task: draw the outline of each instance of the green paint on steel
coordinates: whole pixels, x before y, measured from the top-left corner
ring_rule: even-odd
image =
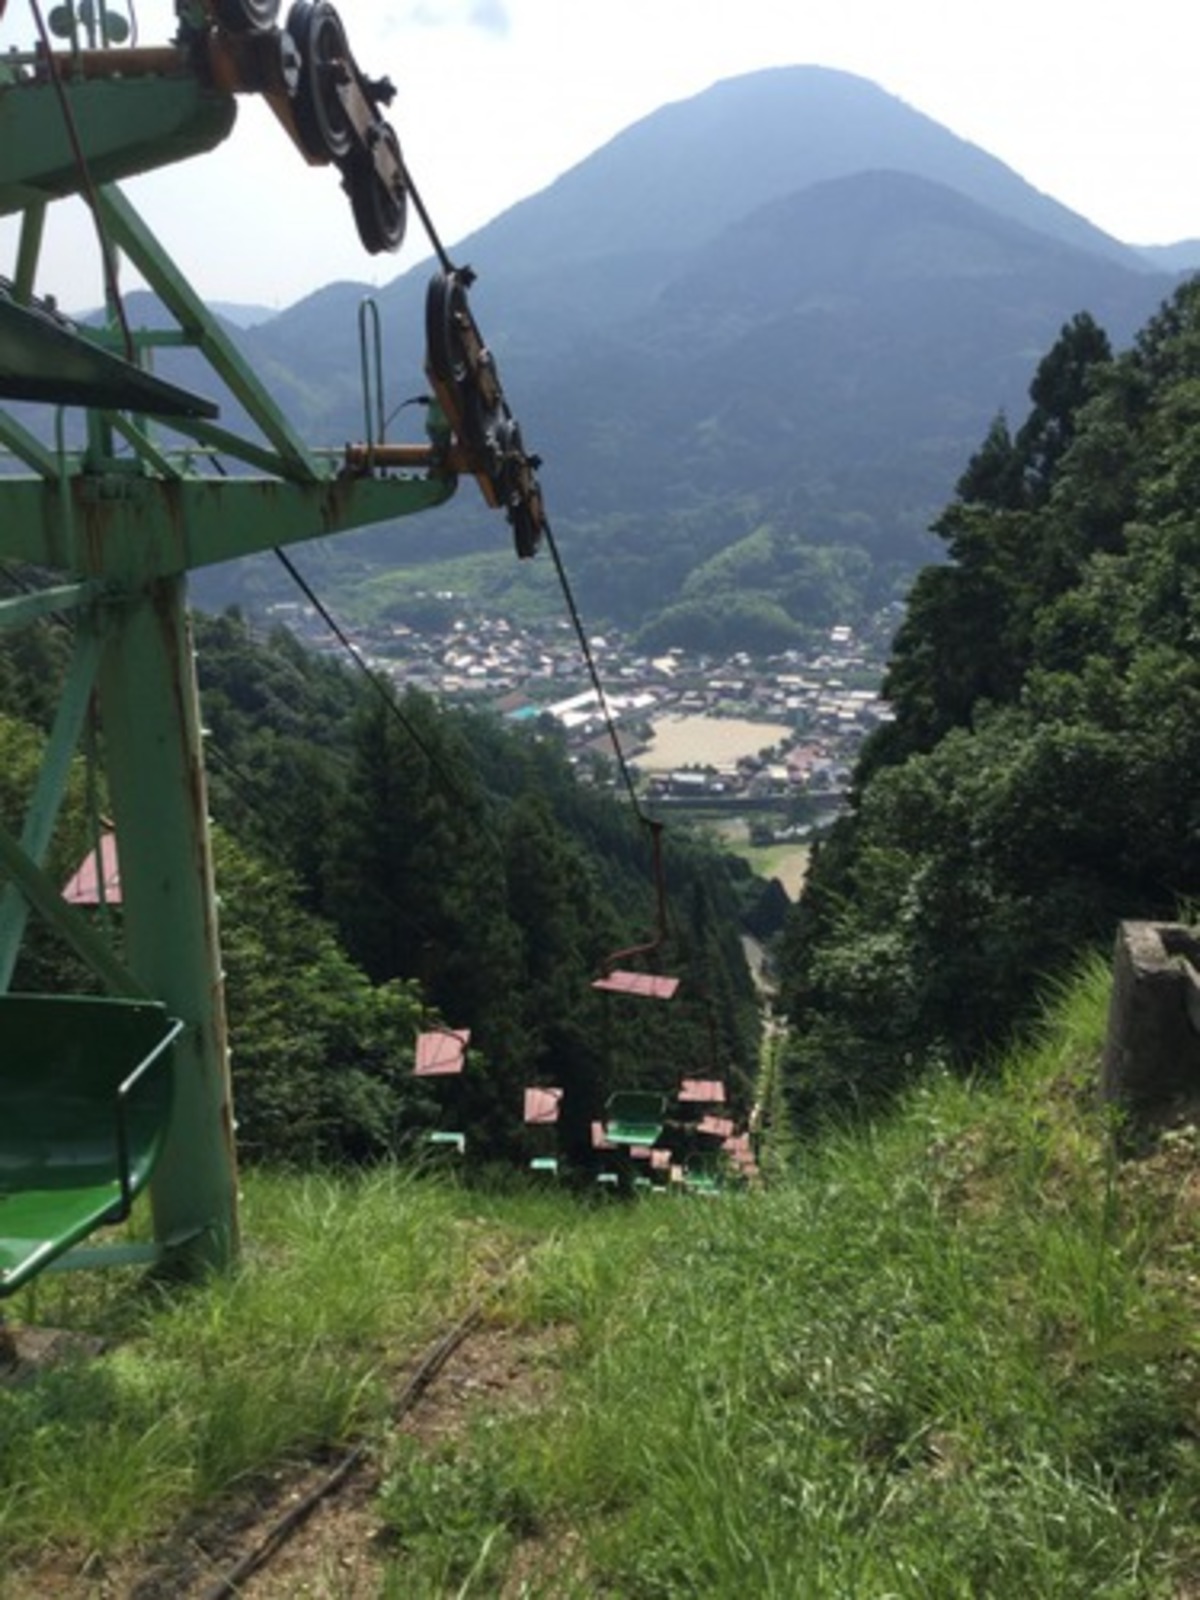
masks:
[[[0,633],[9,628],[19,628],[40,618],[69,611],[92,602],[103,593],[102,585],[94,581],[85,581],[31,592],[0,601]]]
[[[168,165],[216,148],[232,130],[237,110],[232,96],[208,87],[180,61],[180,71],[171,75],[122,78],[75,79],[66,75],[65,86],[92,182],[101,186]],[[0,88],[0,215],[21,212],[29,206],[80,192],[82,182],[79,167],[53,85],[44,79]]]
[[[237,1248],[237,1191],[224,1000],[193,648],[184,602],[183,578],[156,579],[130,600],[106,643],[99,678],[100,715],[105,734],[109,794],[118,845],[126,958],[144,988],[187,1026],[176,1048],[175,1110],[151,1190],[157,1240],[194,1234],[188,1253],[196,1270],[230,1261]]]
[[[84,915],[63,900],[59,888],[29,859],[14,836],[0,823],[0,867],[13,881],[42,920],[63,938],[113,995],[148,998],[148,992],[107,943],[94,932]]]
[[[0,560],[28,562],[60,576],[54,593],[77,602],[93,581],[104,620],[97,684],[108,791],[119,851],[122,956],[97,933],[85,913],[65,904],[34,858],[61,783],[69,728],[79,723],[78,685],[69,698],[25,847],[0,827],[0,867],[40,917],[71,943],[115,995],[153,997],[183,1028],[172,1048],[172,1099],[150,1185],[156,1251],[194,1273],[232,1261],[238,1249],[237,1184],[222,977],[194,664],[186,611],[186,574],[190,569],[427,510],[452,496],[456,479],[445,471],[383,477],[346,471],[345,453],[315,451],[301,439],[234,344],[112,181],[213,148],[233,127],[234,102],[190,70],[183,52],[165,52],[140,75],[104,78],[67,77],[69,97],[99,196],[98,219],[113,246],[131,261],[179,326],[132,333],[132,352],[114,325],[86,337],[137,362],[156,344],[191,345],[206,360],[219,404],[232,395],[257,437],[197,417],[136,415],[129,396],[118,397],[119,409],[88,411],[82,448],[57,409],[50,443],[0,410],[0,441],[27,471],[0,476]],[[39,262],[46,199],[79,191],[83,182],[52,88],[0,67],[0,213],[24,211],[16,301],[29,301]],[[48,595],[0,610],[0,623],[27,621],[51,607]],[[218,476],[211,458],[219,453],[251,468],[251,475]],[[432,408],[426,424],[435,450],[444,428]],[[93,1259],[92,1252],[56,1252],[59,1264]],[[65,1221],[44,1227],[60,1244],[69,1230]]]
[[[636,1146],[653,1146],[662,1133],[664,1127],[665,1097],[655,1091],[616,1091],[607,1102],[604,1132],[608,1140],[613,1144]]]
[[[20,843],[24,855],[39,867],[43,864],[67,788],[71,763],[84,723],[99,664],[101,641],[99,625],[77,630],[74,650],[34,793],[30,802]],[[0,896],[0,993],[8,991],[26,922],[28,903],[15,884],[8,884]]]
[[[0,1295],[10,1294],[101,1225],[122,1219],[151,1176],[169,1122],[174,1068],[170,1049],[179,1029],[155,1003],[72,997],[11,996],[0,998],[0,1024],[5,1046],[0,1061]]]

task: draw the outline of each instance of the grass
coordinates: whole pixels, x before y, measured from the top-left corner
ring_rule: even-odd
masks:
[[[390,1552],[381,1592],[396,1596],[765,1597],[1184,1597],[1200,1582],[1196,1206],[1194,1133],[1176,1132],[1138,1163],[1122,1162],[1091,1093],[1107,995],[1106,974],[1095,968],[1059,996],[1041,1039],[989,1086],[932,1078],[884,1125],[846,1130],[796,1154],[790,1172],[761,1192],[589,1208],[557,1195],[488,1197],[385,1174],[357,1182],[254,1179],[247,1200],[248,1261],[229,1281],[164,1299],[126,1293],[41,1307],[48,1319],[113,1331],[113,1353],[0,1396],[0,1555],[4,1568],[64,1542],[79,1551],[137,1545],[204,1500],[319,1442],[376,1429],[382,1474],[378,1505]],[[397,1342],[413,1350],[515,1252],[526,1259],[490,1311],[490,1332],[539,1349],[545,1380],[519,1404],[482,1404],[437,1441],[398,1435],[381,1424]]]
[[[710,818],[703,813],[696,813],[696,823],[701,829],[709,828],[719,836],[725,849],[745,860],[756,874],[763,879],[779,878],[792,899],[797,897],[803,885],[811,852],[811,844],[788,842],[767,845],[752,845],[748,838],[748,824],[744,817],[714,826]]]
[[[385,1354],[401,1327],[415,1349],[444,1319],[457,1298],[466,1295],[483,1241],[470,1237],[447,1194],[396,1173],[376,1173],[362,1180],[247,1178],[243,1218],[250,1243],[241,1269],[194,1292],[160,1290],[94,1277],[45,1278],[15,1303],[16,1316],[102,1336],[112,1347],[104,1357],[48,1369],[35,1384],[0,1392],[0,1550],[18,1554],[56,1541],[105,1554],[160,1531],[177,1517],[277,1465],[370,1427],[387,1402]]]

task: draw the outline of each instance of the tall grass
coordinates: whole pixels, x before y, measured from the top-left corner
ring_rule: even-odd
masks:
[[[157,1289],[90,1276],[43,1280],[15,1308],[42,1323],[88,1329],[114,1341],[106,1355],[48,1369],[34,1382],[0,1392],[0,1556],[59,1540],[89,1551],[111,1551],[167,1526],[175,1516],[302,1452],[347,1438],[381,1415],[388,1393],[386,1361],[426,1340],[472,1283],[472,1259],[479,1247],[448,1194],[392,1172],[357,1179],[247,1177],[245,1195],[246,1259],[237,1271],[192,1291]]]
[[[1097,968],[1059,995],[1041,1039],[988,1085],[931,1077],[886,1124],[829,1135],[765,1191],[592,1206],[556,1194],[475,1194],[387,1174],[356,1182],[257,1179],[248,1186],[246,1265],[226,1281],[156,1300],[128,1296],[75,1309],[79,1324],[116,1330],[111,1354],[0,1395],[0,1545],[19,1556],[43,1540],[108,1550],[146,1537],[192,1506],[317,1443],[376,1428],[383,1475],[378,1504],[391,1552],[382,1592],[396,1597],[627,1597],[638,1600],[754,1595],[756,1600],[1057,1597],[1116,1600],[1187,1595],[1200,1574],[1197,1338],[1185,1304],[1198,1262],[1174,1192],[1121,1164],[1092,1090],[1108,985]],[[518,1408],[494,1401],[432,1444],[381,1427],[389,1370],[518,1254],[523,1261],[491,1308],[491,1334],[537,1350],[549,1381]]]
[[[438,1458],[398,1446],[383,1504],[403,1553],[394,1582],[397,1595],[497,1594],[509,1566],[523,1571],[523,1595],[838,1597],[1178,1596],[1198,1561],[1197,1342],[1172,1283],[1147,1271],[1157,1199],[1124,1193],[1105,1120],[1089,1094],[1106,993],[1093,972],[1060,999],[1042,1042],[1011,1062],[1005,1083],[988,1089],[941,1078],[924,1085],[886,1127],[834,1136],[799,1160],[789,1182],[715,1204],[658,1204],[590,1218],[545,1255],[509,1307],[515,1319],[568,1318],[578,1335],[552,1407],[531,1418],[488,1419]]]

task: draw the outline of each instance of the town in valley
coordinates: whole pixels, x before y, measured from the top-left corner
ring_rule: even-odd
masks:
[[[604,696],[601,704],[572,626],[563,620],[533,624],[474,614],[467,607],[443,628],[419,630],[390,622],[356,632],[353,643],[364,664],[400,689],[418,689],[443,702],[485,706],[514,723],[530,723],[561,738],[581,778],[595,782],[612,775],[611,717],[624,759],[642,792],[658,805],[746,819],[758,841],[805,838],[844,807],[851,769],[862,743],[891,713],[879,690],[897,617],[887,611],[860,629],[845,623],[829,627],[810,648],[757,658],[740,651],[724,659],[673,648],[648,654],[635,648],[618,630],[606,628],[587,641]],[[319,650],[339,648],[315,612],[301,602],[273,605],[270,617]]]

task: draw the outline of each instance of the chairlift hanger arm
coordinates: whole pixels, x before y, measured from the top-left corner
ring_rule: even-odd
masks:
[[[628,959],[656,954],[668,940],[668,924],[666,888],[662,846],[663,822],[643,815],[641,819],[651,835],[653,880],[655,889],[655,934],[650,940],[615,952],[605,959],[605,973],[610,976],[616,968]]]

